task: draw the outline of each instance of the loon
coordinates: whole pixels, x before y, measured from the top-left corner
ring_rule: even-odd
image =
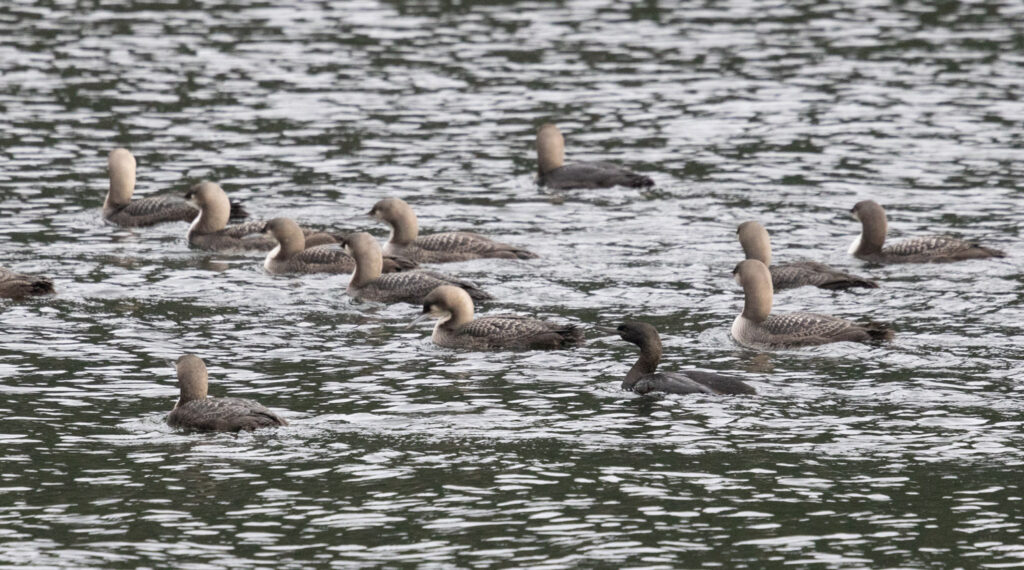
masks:
[[[19,273],[0,267],[0,298],[19,298],[29,296],[45,295],[54,293],[54,285],[50,279],[33,275]]]
[[[583,341],[582,331],[574,325],[559,325],[530,317],[511,315],[495,315],[474,319],[474,306],[471,297],[463,288],[443,284],[430,292],[423,300],[423,313],[412,322],[410,326],[432,316],[439,318],[432,335],[433,343],[443,347],[476,350],[501,350],[558,349],[581,345]]]
[[[207,398],[208,384],[208,375],[205,363],[198,357],[190,354],[181,356],[176,363],[177,378],[180,389],[180,398],[166,419],[169,426],[187,431],[215,431],[238,432],[244,430],[249,431],[265,427],[286,426],[287,422],[278,415],[256,402],[248,399],[228,398]]]
[[[391,227],[391,236],[384,249],[384,254],[399,255],[420,262],[451,262],[482,258],[528,259],[538,256],[524,249],[498,242],[474,233],[466,232],[449,232],[418,236],[418,220],[412,209],[405,201],[398,198],[386,198],[377,202],[369,212],[370,216],[388,223]]]
[[[976,258],[1005,257],[1005,252],[949,236],[926,236],[906,239],[888,246],[884,246],[887,229],[886,211],[877,203],[871,200],[865,200],[857,203],[851,210],[851,215],[862,223],[862,233],[851,245],[849,253],[857,258],[876,263],[911,263],[950,262]]]
[[[219,185],[207,180],[196,185],[186,196],[197,204],[200,212],[188,229],[187,236],[189,245],[194,248],[213,251],[242,250],[268,251],[278,246],[276,241],[264,235],[267,223],[263,221],[253,221],[227,226],[229,204],[227,196]],[[309,247],[339,242],[341,237],[327,233],[304,229],[304,246]]]
[[[800,261],[771,265],[772,254],[769,235],[765,228],[757,221],[748,221],[741,224],[737,230],[738,237],[747,259],[757,259],[769,267],[772,278],[772,283],[774,291],[810,285],[825,289],[847,289],[856,287],[877,288],[879,284],[865,278],[843,272],[821,263],[810,261]]]
[[[844,341],[857,341],[888,340],[893,337],[893,331],[884,325],[874,324],[859,324],[840,318],[804,312],[788,313],[775,315],[771,314],[773,292],[769,270],[760,260],[748,259],[737,265],[734,274],[737,281],[743,288],[745,297],[744,309],[732,325],[731,334],[739,344],[752,347],[798,347]]]
[[[698,393],[735,395],[740,394],[755,394],[756,390],[737,377],[699,370],[690,370],[679,372],[656,372],[662,353],[662,346],[658,332],[654,326],[643,322],[627,321],[615,329],[600,327],[602,331],[618,335],[624,340],[637,345],[640,349],[640,357],[627,374],[622,383],[622,389],[641,394],[657,393],[680,394],[694,394]]]
[[[265,224],[264,231],[271,233],[278,244],[266,257],[264,267],[268,272],[276,274],[343,273],[352,273],[356,266],[355,259],[339,248],[329,245],[323,245],[306,248],[303,230],[290,218],[274,218]],[[405,258],[385,257],[383,261],[383,272],[388,273],[416,268],[416,263]]]
[[[650,178],[630,171],[614,164],[603,162],[582,162],[564,165],[564,138],[556,125],[548,123],[540,127],[537,134],[536,142],[538,162],[538,184],[554,189],[572,189],[605,188],[619,186],[639,188],[654,186],[654,181]]]
[[[477,287],[473,283],[432,271],[416,270],[382,275],[383,256],[379,242],[364,231],[346,236],[345,245],[350,254],[355,258],[356,268],[347,289],[348,294],[354,298],[387,303],[405,302],[419,305],[425,296],[437,287],[443,285],[452,285],[464,288],[473,299],[482,300],[491,299],[490,295]]]
[[[131,152],[123,148],[117,148],[110,152],[108,159],[108,167],[110,184],[103,208],[104,219],[117,225],[130,227],[149,226],[161,223],[179,221],[191,222],[198,216],[199,210],[191,204],[179,198],[167,196],[155,196],[132,201],[136,180],[136,161]],[[249,215],[239,204],[229,204],[229,216],[234,219],[244,219]]]

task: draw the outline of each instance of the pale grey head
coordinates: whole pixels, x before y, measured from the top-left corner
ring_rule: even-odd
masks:
[[[564,165],[564,139],[560,131],[556,125],[549,123],[541,126],[538,130],[536,140],[536,146],[538,161],[538,166],[540,173],[546,173]]]
[[[127,205],[132,197],[136,182],[136,160],[130,151],[124,148],[117,148],[110,152],[108,158],[109,188],[104,207],[107,208]]]
[[[180,394],[179,399],[174,408],[177,408],[192,401],[206,399],[208,390],[208,373],[204,361],[195,355],[187,354],[182,356],[177,360],[175,365]]]

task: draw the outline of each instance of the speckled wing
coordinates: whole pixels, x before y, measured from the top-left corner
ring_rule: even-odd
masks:
[[[465,289],[473,299],[491,299],[489,295],[468,281],[463,281],[440,273],[429,271],[416,270],[410,271],[384,274],[374,281],[357,290],[354,296],[370,300],[384,302],[406,302],[416,304],[420,304],[425,296],[438,286],[445,285],[453,285]]]
[[[263,234],[265,231],[267,222],[260,220],[251,221],[232,225],[226,227],[218,232],[222,235],[234,238],[243,238],[249,236]],[[271,240],[267,240],[276,243],[276,240]]]
[[[544,174],[540,179],[541,184],[550,188],[557,189],[609,188],[614,186],[635,187],[649,187],[654,185],[653,180],[648,177],[634,173],[617,165],[603,162],[583,162],[566,165],[552,170]]]
[[[476,319],[458,328],[457,335],[471,337],[485,341],[487,346],[499,348],[538,349],[554,349],[578,343],[583,339],[579,330],[574,325],[558,325],[530,317],[511,315],[495,315]]]
[[[54,292],[53,282],[48,279],[41,277],[13,272],[4,268],[0,267],[0,297],[13,298],[28,296],[49,294]]]
[[[529,259],[537,256],[526,250],[492,240],[471,232],[444,232],[420,237],[414,242],[415,246],[430,252],[435,252],[444,256],[450,253],[452,258],[461,257],[454,254],[470,254],[463,256],[467,259],[475,257],[495,257]]]
[[[271,411],[255,401],[235,398],[207,398],[202,400],[194,400],[176,408],[168,415],[167,422],[169,426],[190,431],[224,431],[235,432],[243,430],[252,430],[264,427],[285,426],[287,422]]]
[[[148,226],[167,222],[182,221],[191,222],[198,214],[199,210],[191,204],[179,198],[167,196],[154,196],[131,201],[127,206],[105,216],[107,220],[118,225],[134,227]]]
[[[924,236],[902,240],[884,247],[881,253],[885,256],[913,260],[919,259],[939,261],[989,257],[1004,257],[1005,253],[996,249],[984,247],[978,244],[949,236]]]
[[[419,273],[427,275],[444,282],[438,285],[445,284],[454,285],[464,289],[469,293],[471,298],[475,300],[487,300],[492,299],[492,296],[481,289],[474,283],[468,280],[458,278],[444,273],[427,270],[417,270],[409,273]]]
[[[335,246],[323,245],[305,249],[291,257],[290,263],[302,268],[303,272],[349,273],[353,272],[356,266],[354,258]]]
[[[778,344],[821,344],[842,341],[865,341],[874,338],[886,338],[886,333],[891,337],[891,331],[879,325],[861,325],[841,318],[810,313],[799,312],[795,313],[772,314],[759,324],[759,329],[777,339]]]
[[[807,286],[814,286],[827,289],[844,289],[853,287],[878,288],[877,283],[861,277],[843,272],[821,263],[810,261],[799,261],[773,265],[770,268],[774,290],[779,290]]]

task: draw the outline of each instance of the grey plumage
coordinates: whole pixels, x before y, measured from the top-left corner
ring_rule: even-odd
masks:
[[[104,209],[104,218],[108,221],[115,224],[128,227],[138,227],[155,225],[161,223],[178,221],[191,222],[199,213],[198,209],[179,198],[168,196],[154,196],[152,197],[133,200],[125,206]]]
[[[482,258],[528,259],[538,257],[527,250],[500,243],[470,232],[446,232],[419,237],[410,245],[400,246],[389,243],[385,249],[385,253],[403,256],[425,263],[437,263],[461,261]]]
[[[465,289],[472,298],[480,300],[488,299],[492,297],[472,283],[439,272],[419,270],[397,273],[382,274],[384,260],[380,246],[374,237],[362,231],[345,237],[345,245],[348,251],[356,260],[356,267],[347,289],[348,294],[354,298],[388,303],[403,302],[419,304],[429,292],[441,285],[452,285]]]
[[[808,346],[847,341],[858,342],[866,342],[876,340],[887,340],[893,338],[893,331],[884,325],[875,323],[857,323],[837,317],[804,312],[794,312],[781,314],[772,314],[758,324],[756,330],[744,336],[743,344],[770,346]]]
[[[398,198],[386,198],[377,202],[370,211],[370,215],[389,224],[392,231],[390,239],[384,248],[384,253],[407,258],[419,262],[429,262],[436,263],[461,261],[482,258],[530,259],[537,256],[522,248],[495,241],[472,232],[447,232],[420,236],[417,217],[412,209],[405,201]]]
[[[187,235],[189,244],[193,248],[211,251],[230,251],[234,250],[269,251],[276,247],[277,241],[262,235],[266,225],[266,221],[251,221],[244,223],[227,226],[219,230],[208,232],[195,228],[191,228]]]
[[[971,242],[950,236],[923,236],[901,240],[896,243],[883,247],[879,256],[883,262],[945,262],[992,257],[1005,257],[1005,252],[1000,250],[983,246],[975,242]],[[864,258],[875,261],[870,255]]]
[[[640,349],[640,357],[628,373],[622,384],[622,389],[642,394],[655,393],[688,394],[702,393],[709,394],[755,394],[756,390],[737,377],[708,371],[694,370],[675,372],[656,372],[662,353],[662,346],[657,330],[651,324],[640,322],[626,322],[613,331],[609,329],[601,329],[607,332],[617,332],[622,339],[637,345]]]
[[[527,350],[534,349],[547,350],[565,348],[582,344],[583,340],[582,331],[574,325],[552,323],[531,317],[512,315],[495,315],[474,319],[474,306],[469,293],[462,288],[451,286],[439,286],[423,298],[423,313],[414,323],[433,315],[439,318],[431,338],[438,346],[475,350]]]
[[[261,428],[283,426],[288,424],[281,417],[258,403],[251,400],[234,398],[206,398],[185,403],[173,409],[166,420],[169,426],[187,431],[223,431],[228,432],[249,431]]]
[[[420,304],[425,296],[437,287],[444,285],[451,285],[464,289],[475,300],[488,300],[493,297],[468,280],[461,279],[439,272],[423,270],[411,270],[406,272],[383,274],[371,282],[361,286],[355,286],[350,282],[348,290],[349,295],[358,299],[388,303],[405,302],[415,304]]]
[[[772,264],[769,268],[772,277],[773,289],[777,290],[807,286],[814,286],[825,289],[839,290],[858,287],[867,288],[877,288],[878,284],[874,281],[838,270],[822,263],[810,261],[798,261],[780,264]]]
[[[538,184],[553,189],[574,189],[607,188],[618,186],[637,188],[653,187],[654,182],[651,178],[631,171],[615,164],[603,162],[578,162],[559,167],[549,171],[538,173]]]
[[[255,401],[236,398],[208,399],[208,373],[204,362],[196,356],[187,354],[180,357],[175,364],[180,394],[179,400],[167,417],[168,425],[188,431],[225,431],[234,432],[287,425],[287,422],[276,414]]]
[[[853,217],[861,222],[862,226],[861,234],[851,246],[849,252],[856,257],[870,262],[881,263],[940,263],[994,257],[1005,257],[1005,252],[972,242],[949,236],[925,236],[906,239],[894,244],[885,245],[887,230],[887,218],[884,208],[872,200],[864,200],[857,203],[851,210]]]
[[[54,287],[52,281],[47,278],[28,274],[19,273],[0,267],[0,297],[5,298],[19,298],[29,296],[45,295],[54,293]]]
[[[603,162],[580,162],[566,165],[564,161],[564,138],[558,128],[552,124],[544,124],[538,130],[536,144],[538,163],[538,184],[554,189],[571,189],[606,188],[615,186],[636,187],[649,187],[655,184],[650,178],[633,172],[614,164]]]
[[[306,246],[306,238],[302,229],[291,218],[273,218],[264,225],[264,230],[272,234],[278,245],[267,256],[264,265],[267,271],[278,274],[287,273],[352,273],[356,266],[355,259],[334,245],[323,245],[311,247]],[[384,258],[382,272],[390,272],[406,270],[416,267],[416,263],[406,259]]]
[[[735,319],[731,329],[732,337],[742,345],[758,347],[796,347],[846,341],[856,341],[887,340],[893,338],[893,331],[887,326],[874,323],[861,324],[835,317],[802,312],[782,314],[771,314],[773,295],[771,279],[768,269],[759,259],[749,259],[738,264],[734,272],[737,281],[743,287],[745,299],[742,313]]]
[[[740,224],[737,229],[737,236],[747,259],[756,259],[768,266],[771,274],[773,290],[806,286],[815,286],[827,289],[846,289],[854,287],[877,288],[877,283],[858,276],[843,272],[821,263],[810,261],[799,261],[781,264],[772,264],[772,249],[768,232],[763,225],[756,221],[747,221]]]
[[[103,216],[105,220],[118,225],[132,227],[149,226],[161,223],[179,221],[192,222],[199,214],[199,209],[177,197],[165,196],[155,196],[132,201],[136,180],[136,161],[131,152],[123,148],[112,150],[108,158],[108,168],[110,185],[103,207]],[[227,210],[231,219],[243,219],[249,215],[240,205],[232,203]]]

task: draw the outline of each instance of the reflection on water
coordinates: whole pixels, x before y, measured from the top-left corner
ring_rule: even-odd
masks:
[[[83,566],[176,565],[198,560],[210,566],[352,564],[703,566],[762,567],[768,564],[893,567],[1020,564],[1022,434],[1022,268],[1015,251],[1020,235],[1020,13],[1016,4],[804,3],[510,3],[494,6],[362,2],[280,8],[212,3],[165,8],[129,3],[84,9],[20,3],[0,19],[0,243],[3,266],[54,276],[59,297],[0,303],[0,563]],[[618,390],[636,348],[592,330],[587,347],[563,353],[466,353],[434,347],[427,327],[405,328],[415,308],[355,303],[344,295],[345,276],[265,276],[260,258],[190,251],[183,223],[132,230],[100,224],[107,152],[115,145],[129,145],[139,161],[138,193],[183,192],[195,179],[214,178],[258,216],[285,215],[330,228],[387,231],[364,214],[381,196],[403,196],[415,207],[423,232],[472,229],[527,247],[543,257],[527,261],[480,260],[451,266],[498,296],[478,312],[519,312],[599,326],[642,317],[662,331],[666,370],[693,366],[738,372],[761,392],[756,398],[638,398]],[[778,294],[775,306],[892,322],[900,336],[889,346],[831,346],[768,354],[739,349],[727,334],[742,301],[730,273],[741,254],[734,226],[755,217],[769,227],[779,261],[809,257],[873,276],[884,288],[844,293],[799,289]],[[254,397],[291,419],[288,429],[258,434],[183,436],[162,423],[176,396],[171,360],[186,350],[200,354],[211,367],[211,394]],[[844,254],[860,227],[846,212],[865,197],[888,206],[892,236],[949,231],[1011,251],[1007,259],[945,266],[867,267]],[[655,178],[657,189],[553,192],[534,187],[533,129],[556,120],[566,135],[568,159],[614,160]]]

